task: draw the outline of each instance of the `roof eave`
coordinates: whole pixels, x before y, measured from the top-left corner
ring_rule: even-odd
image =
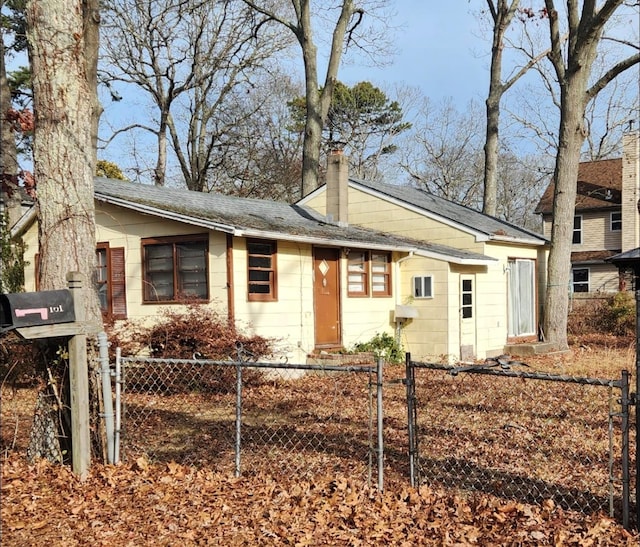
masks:
[[[458,257],[434,251],[428,251],[423,249],[415,250],[415,254],[427,258],[431,258],[448,262],[460,265],[469,265],[488,266],[499,260],[491,257],[482,258]]]
[[[11,237],[14,238],[19,237],[24,234],[31,224],[36,220],[37,216],[37,208],[35,204],[26,211],[14,225],[11,229],[10,232]]]
[[[161,217],[165,219],[181,222],[226,233],[234,234],[235,228],[232,226],[210,221],[200,218],[182,214],[155,207],[137,203],[107,195],[96,193],[95,198],[96,200],[130,209],[142,213]]]

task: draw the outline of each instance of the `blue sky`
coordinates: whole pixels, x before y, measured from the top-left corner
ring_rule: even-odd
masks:
[[[403,83],[419,87],[424,94],[434,101],[450,97],[462,108],[471,98],[483,101],[488,89],[489,37],[481,35],[478,21],[472,12],[476,12],[486,3],[475,0],[453,0],[437,2],[426,0],[395,0],[397,15],[395,23],[404,27],[396,33],[395,45],[398,51],[392,66],[379,69],[369,67],[343,66],[340,71],[340,79],[350,85],[367,79],[377,85]]]

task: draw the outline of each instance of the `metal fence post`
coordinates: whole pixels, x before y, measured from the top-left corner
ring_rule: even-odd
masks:
[[[235,435],[235,476],[239,478],[241,470],[241,435],[242,413],[242,365],[239,360],[236,367],[237,374],[236,381],[236,412]]]
[[[622,522],[624,529],[629,529],[630,473],[629,468],[629,373],[627,370],[623,370],[621,374],[621,404],[622,452],[621,456],[622,460]]]
[[[409,461],[410,483],[412,487],[416,487],[415,464],[415,448],[416,444],[415,433],[415,425],[414,421],[415,415],[415,399],[414,370],[411,363],[411,353],[406,353],[405,365],[406,365],[405,379],[407,403],[407,421],[408,433],[409,455]]]
[[[120,463],[120,443],[122,407],[122,400],[121,396],[122,392],[121,356],[121,349],[119,346],[116,350],[115,373],[115,420],[114,443],[114,464]]]
[[[384,489],[384,455],[383,432],[383,365],[384,361],[382,357],[378,357],[377,364],[377,425],[378,447],[378,488],[381,493]]]
[[[636,382],[636,390],[634,403],[635,407],[636,441],[635,440],[636,450],[636,476],[635,480],[636,492],[636,528],[640,531],[640,414],[639,409],[640,387],[640,287],[637,286],[640,279],[637,275],[635,278],[636,288],[635,296],[636,304]]]
[[[114,414],[111,383],[111,373],[109,365],[108,344],[107,334],[103,331],[98,334],[99,359],[101,364],[101,377],[102,383],[104,411],[103,415],[104,419],[107,443],[107,461],[110,465],[114,463]]]

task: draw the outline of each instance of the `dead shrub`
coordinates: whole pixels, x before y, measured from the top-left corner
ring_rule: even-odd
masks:
[[[569,341],[576,344],[583,344],[621,347],[625,347],[632,343],[635,338],[636,328],[636,311],[634,294],[630,292],[619,292],[609,297],[582,303],[571,310],[568,317],[568,333]]]

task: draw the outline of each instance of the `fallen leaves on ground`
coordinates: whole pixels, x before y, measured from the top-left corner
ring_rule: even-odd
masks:
[[[424,487],[389,489],[383,493],[342,476],[327,476],[308,481],[259,474],[237,478],[202,468],[188,467],[174,463],[154,464],[142,458],[130,464],[113,466],[94,465],[86,479],[81,482],[68,467],[41,462],[31,466],[16,454],[4,461],[2,469],[2,546],[54,546],[107,545],[111,546],[274,545],[338,545],[353,546],[376,545],[491,545],[636,546],[640,538],[627,532],[617,523],[602,515],[582,515],[562,510],[549,501],[537,506],[483,496],[466,498]]]

